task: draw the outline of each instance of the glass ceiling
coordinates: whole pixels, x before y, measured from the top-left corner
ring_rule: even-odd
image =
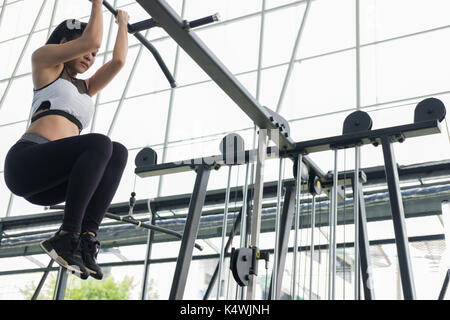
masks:
[[[199,28],[194,31],[260,103],[274,110],[279,108],[281,115],[290,121],[291,136],[297,141],[341,134],[344,118],[359,106],[372,117],[375,129],[389,126],[412,123],[415,105],[425,98],[433,96],[442,100],[446,105],[450,105],[450,26],[448,22],[449,0],[404,0],[361,0],[359,9],[360,23],[356,23],[355,0],[313,0],[306,15],[306,1],[272,0],[169,0],[169,4],[184,18],[191,20],[218,12],[222,18],[220,22]],[[253,123],[163,30],[151,29],[145,35],[159,51],[180,85],[172,91],[152,56],[133,36],[129,36],[129,47],[126,65],[108,87],[93,98],[96,105],[95,120],[81,133],[100,132],[124,144],[129,150],[129,161],[113,202],[127,202],[133,189],[139,199],[191,192],[195,176],[190,172],[164,177],[158,194],[159,178],[140,178],[134,176],[134,158],[142,147],[149,146],[157,151],[160,163],[218,154],[220,139],[229,132],[239,133],[245,140],[247,150],[253,147]],[[42,212],[43,208],[11,195],[3,181],[3,165],[7,151],[26,130],[32,101],[31,53],[44,44],[50,32],[64,19],[75,18],[87,23],[90,12],[90,1],[28,0],[3,0],[0,16],[0,102],[0,217]],[[442,123],[442,134],[412,139],[394,146],[398,163],[404,165],[439,160],[450,159],[450,143],[446,123]],[[93,68],[78,78],[86,79],[110,59],[117,32],[117,25],[109,12],[105,10],[103,42]],[[134,0],[109,0],[113,6],[129,12],[130,24],[150,17]],[[383,164],[381,148],[366,145],[362,150],[362,168]],[[325,172],[333,168],[333,152],[322,152],[310,156]],[[212,173],[208,190],[226,187],[226,169]],[[348,150],[339,154],[339,170],[353,169],[353,152]],[[265,181],[277,180],[278,160],[269,160],[265,170]],[[245,168],[233,170],[239,184],[243,184]],[[361,73],[359,87],[356,74],[359,51]],[[284,177],[292,176],[291,164],[288,160]],[[290,78],[285,77],[292,60],[292,72]],[[303,17],[305,17],[303,32],[298,36]],[[360,36],[360,47],[356,40],[357,29]],[[297,52],[292,51],[298,37]],[[282,96],[283,84],[287,88]],[[360,92],[360,105],[356,100]],[[163,160],[164,147],[167,155]]]

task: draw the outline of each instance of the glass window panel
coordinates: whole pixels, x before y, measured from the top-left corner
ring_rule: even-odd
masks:
[[[3,8],[5,11],[2,18],[1,28],[0,35],[0,41],[12,38],[16,36],[27,35],[30,31],[34,23],[38,13],[43,3],[38,1],[32,1],[28,0],[26,1],[18,1],[14,3],[9,4]],[[48,12],[42,14],[41,19],[45,19],[48,15]],[[18,20],[17,17],[22,17]]]
[[[111,203],[128,202],[134,189],[134,182],[139,178],[135,174],[135,158],[137,154],[140,150],[128,150],[128,161],[121,178],[120,183],[116,192],[111,202]],[[136,197],[141,198],[142,195],[138,195],[136,190]],[[120,140],[117,141],[120,142]]]
[[[297,59],[312,56],[345,48],[350,48],[355,46],[355,0],[320,0],[311,2],[310,9],[297,52]]]
[[[122,105],[117,118],[111,138],[121,142],[129,148],[133,148],[156,144],[164,142],[164,137],[167,119],[168,108],[170,93],[166,92],[164,93],[154,94],[125,100]]]
[[[216,0],[198,0],[194,1],[187,1],[186,12],[186,19],[193,20],[205,17],[213,14],[218,12],[220,15],[222,20],[226,20],[248,14],[254,12],[259,11],[261,7],[260,1],[256,0],[249,0],[245,1],[233,0],[224,1]]]
[[[25,131],[26,123],[22,122],[24,123],[19,123],[11,125],[5,126],[0,126],[0,136],[2,137],[0,140],[0,171],[4,171],[4,162],[8,151],[22,135]]]
[[[256,16],[231,23],[222,25],[215,27],[202,29],[196,32],[199,37],[207,46],[231,72],[235,73],[245,71],[256,68],[258,51],[259,35],[259,20]]]
[[[213,82],[206,83],[177,89],[173,108],[171,128],[169,141],[180,140],[187,137],[196,137],[203,136],[215,133],[228,132],[253,126],[252,122],[234,102]],[[255,80],[255,74],[253,74],[238,77],[238,80],[251,91]]]
[[[442,26],[448,25],[448,18],[446,14],[450,8],[450,3],[445,0],[438,0],[428,1],[426,6],[422,0],[400,0],[396,1],[382,0],[371,0],[367,1],[361,1],[360,7],[361,23],[361,42],[364,43],[381,40],[417,32]]]
[[[0,172],[0,200],[3,205],[0,209],[0,217],[5,217],[7,213],[7,210],[10,197],[10,191],[6,185],[4,177],[4,172]]]
[[[362,104],[365,105],[430,94],[449,91],[446,85],[449,81],[450,67],[448,60],[450,48],[443,39],[447,39],[450,35],[450,30],[443,30],[413,37],[362,48],[361,52],[362,78]]]
[[[154,58],[150,51],[149,51],[144,46],[135,71],[127,92],[127,96],[133,96],[166,89],[166,90],[170,90],[170,85],[164,74]],[[159,41],[154,45],[161,55],[168,69],[173,73],[176,45],[176,43],[172,40],[167,39],[163,41]],[[133,66],[134,60],[127,57],[127,64]]]
[[[62,4],[61,2],[58,4],[54,19],[55,27],[64,20],[69,19],[77,19],[83,22],[88,22],[91,12],[92,4],[86,1],[81,5],[75,3],[71,4]],[[104,21],[104,31],[105,29],[105,20],[106,14],[104,14],[103,23]],[[106,8],[104,8],[104,12],[106,12]]]
[[[45,45],[47,38],[47,29],[39,32],[35,32],[30,39],[27,47],[20,62],[19,66],[16,72],[16,76],[24,74],[31,74],[32,67],[31,58],[33,52],[39,48]],[[21,47],[16,56],[12,57],[14,61],[14,67],[19,56],[23,49],[23,47]],[[33,88],[33,84],[31,84],[30,88]],[[26,37],[22,39],[26,40]],[[30,84],[32,81],[30,78]]]
[[[16,216],[34,214],[39,213],[43,213],[45,209],[45,206],[42,206],[34,204],[26,200],[25,198],[17,196],[14,195],[10,213],[10,216]],[[60,204],[64,204],[66,202],[64,202]]]
[[[268,68],[261,71],[260,88],[260,93],[259,100],[260,104],[268,107],[272,109],[272,110],[276,110],[278,103],[283,84],[285,79],[288,66],[284,65],[279,67],[273,68]]]
[[[130,74],[137,56],[138,50],[137,46],[136,48],[129,49],[127,54],[127,58],[126,62],[124,66],[120,71],[113,79],[105,88],[101,90],[100,102],[104,103],[104,102],[108,103],[113,101],[111,100],[120,100],[123,94],[125,87],[130,76]],[[99,69],[103,64],[103,59],[97,59],[94,65],[91,67],[93,72]],[[132,83],[129,84],[132,85]]]
[[[347,110],[356,106],[355,72],[348,72],[355,69],[354,52],[345,52],[302,62],[301,64],[296,64],[288,84],[288,88],[283,103],[281,114],[288,119],[292,119],[334,112],[340,110]]]
[[[176,80],[179,85],[179,88],[181,88],[185,85],[202,81],[210,81],[210,78],[203,70],[184,50],[180,50],[179,54],[178,71],[176,76]]]
[[[33,85],[31,80],[31,76],[24,77],[18,78],[12,81],[11,85],[0,110],[0,124],[3,124],[20,121],[25,121],[25,126],[31,111],[31,107],[33,99]]]
[[[97,105],[95,122],[93,124],[94,120],[91,120],[89,127],[84,129],[81,134],[86,134],[91,132],[101,133],[107,135],[109,129],[114,115],[118,105],[118,102],[112,102],[114,103],[101,104]],[[93,130],[90,128],[94,125]]]
[[[294,0],[266,0],[266,9],[273,8],[289,4],[296,5],[297,3],[301,3],[305,1],[305,0],[298,1]]]
[[[286,62],[290,60],[295,41],[305,9],[305,5],[303,4],[296,7],[290,8],[286,8],[266,13],[265,18],[263,49],[263,66],[268,66]],[[280,30],[282,30],[282,36],[280,36]]]
[[[30,300],[32,295],[35,291],[28,287],[34,288],[39,283],[42,273],[27,273],[23,274],[8,275],[0,276],[0,300]],[[50,274],[49,278],[53,275],[56,279],[56,273],[54,274]],[[0,260],[3,263],[5,259]]]
[[[16,38],[18,39],[11,40],[6,42],[0,43],[0,57],[2,57],[2,67],[0,70],[0,79],[10,78],[12,74],[17,63],[17,59],[20,55],[20,54],[23,49],[26,39],[24,38]]]

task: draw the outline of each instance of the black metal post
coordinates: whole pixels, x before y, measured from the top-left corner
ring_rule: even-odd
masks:
[[[447,271],[442,288],[439,295],[439,300],[443,300],[445,297],[449,282],[450,276],[450,270],[447,270]]]
[[[181,300],[183,296],[189,269],[192,258],[192,254],[196,237],[197,237],[200,219],[205,199],[207,186],[210,173],[210,167],[203,165],[199,165],[197,168],[197,175],[194,187],[189,206],[189,208],[182,239],[171,289],[169,300]]]
[[[381,138],[385,167],[386,179],[388,187],[393,222],[399,263],[404,300],[412,300],[416,299],[412,268],[408,244],[408,240],[406,230],[404,210],[401,195],[396,161],[392,144],[389,136],[383,136]]]
[[[33,295],[31,299],[32,300],[37,300],[37,296],[38,297],[41,290],[49,273],[54,261],[55,260],[51,259],[47,267],[47,269],[44,273]]]
[[[278,273],[277,275],[273,275],[271,280],[268,298],[268,300],[278,300],[280,296],[281,287],[284,270],[285,266],[286,256],[288,251],[289,237],[293,222],[294,211],[295,203],[296,187],[294,182],[286,187],[286,192],[283,205],[280,227],[279,241],[279,245],[277,249],[279,250],[278,269]],[[277,284],[275,292],[276,297],[272,297],[272,286],[273,282],[272,280],[274,276],[278,277],[277,278]]]
[[[146,298],[148,282],[148,271],[150,263],[152,247],[155,231],[153,230],[149,230],[148,234],[147,243],[146,257],[144,263],[143,285],[142,286],[141,300],[145,300]],[[155,213],[151,204],[151,224],[153,224],[155,220]]]
[[[64,300],[67,283],[68,274],[66,269],[60,266],[59,270],[56,284],[54,296],[54,300]]]
[[[365,202],[363,192],[362,183],[359,184],[358,192],[359,202],[358,200],[359,208],[359,247],[360,265],[360,269],[363,286],[365,300],[374,300],[375,296],[374,293],[372,273],[372,266],[370,254],[370,249],[368,237],[367,223],[367,219],[365,207]],[[354,191],[354,185],[352,182],[352,187]]]
[[[239,229],[239,225],[241,220],[242,212],[242,207],[239,212],[238,216],[237,216],[231,231],[227,242],[224,251],[226,256],[227,253],[232,243],[234,237]],[[208,299],[210,294],[218,275],[219,263],[218,263],[213,274],[203,298],[203,300],[207,300]]]

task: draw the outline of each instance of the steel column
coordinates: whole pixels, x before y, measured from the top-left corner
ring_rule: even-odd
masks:
[[[198,231],[200,219],[205,198],[210,172],[210,168],[204,165],[199,165],[197,168],[197,175],[194,187],[189,206],[189,208],[178,257],[175,271],[169,298],[169,300],[181,300],[183,296],[189,269],[192,258],[192,254]]]
[[[392,144],[389,136],[383,136],[381,138],[385,167],[386,179],[388,187],[389,195],[397,249],[402,286],[404,299],[408,300],[412,300],[416,299],[414,280],[409,250],[405,219],[404,210],[401,195],[396,161]]]
[[[68,273],[67,269],[64,268],[60,266],[59,269],[57,280],[55,287],[55,290],[53,299],[56,300],[64,300],[65,296],[66,289],[67,283]]]
[[[288,249],[290,232],[292,228],[294,212],[295,212],[296,194],[296,184],[290,184],[286,186],[286,194],[285,192],[284,202],[280,219],[279,237],[278,246],[274,248],[276,248],[279,253],[279,256],[277,266],[277,273],[273,273],[271,282],[270,287],[269,296],[269,300],[278,300],[280,297],[283,275],[285,267],[286,256],[288,252]]]
[[[259,243],[259,238],[261,223],[261,215],[263,194],[264,180],[264,166],[266,154],[267,136],[267,129],[260,129],[259,132],[257,157],[256,174],[254,188],[254,199],[253,201],[254,205],[252,214],[251,219],[251,233],[250,246],[253,247],[253,246],[258,247]],[[247,289],[247,300],[253,300],[255,297],[256,284],[256,280],[254,276],[251,276],[249,282]]]

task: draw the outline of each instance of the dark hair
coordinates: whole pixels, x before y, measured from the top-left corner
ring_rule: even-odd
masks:
[[[59,44],[62,39],[65,38],[69,41],[73,40],[81,36],[85,29],[88,24],[75,19],[67,19],[59,24],[52,33],[46,43],[47,44]]]

